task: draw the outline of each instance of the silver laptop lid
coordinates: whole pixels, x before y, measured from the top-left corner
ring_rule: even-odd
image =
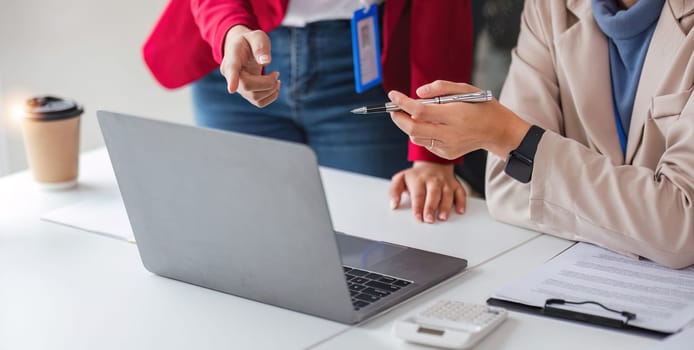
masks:
[[[98,110],[97,115],[144,266],[153,273],[247,298],[345,323],[355,322],[357,317],[350,300],[314,153],[304,145],[260,138],[236,133],[197,128]]]

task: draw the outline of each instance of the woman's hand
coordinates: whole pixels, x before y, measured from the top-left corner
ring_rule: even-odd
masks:
[[[408,192],[411,199],[413,213],[416,219],[428,223],[433,223],[437,220],[446,221],[454,204],[457,213],[464,214],[466,202],[466,192],[454,174],[454,164],[443,164],[428,162],[415,162],[412,168],[401,171],[392,177],[390,190],[391,204],[391,209],[397,209],[400,205],[402,193]]]
[[[388,95],[392,102],[400,107],[403,111],[391,112],[391,117],[397,126],[406,133],[415,144],[426,147],[434,154],[447,159],[454,159],[477,149],[485,149],[504,159],[512,150],[516,149],[527,132],[531,125],[495,100],[479,103],[456,102],[444,104],[423,104],[396,91],[391,91]],[[429,98],[446,95],[475,92],[480,90],[468,84],[443,81],[436,81],[418,88],[417,93],[421,98]]]
[[[256,107],[263,107],[269,105],[278,97],[280,87],[279,72],[275,71],[268,74],[263,74],[263,67],[271,62],[271,44],[270,39],[265,32],[258,30],[253,31],[242,25],[237,25],[228,30],[225,38],[223,58],[220,67],[220,71],[227,80],[229,93],[237,92]]]

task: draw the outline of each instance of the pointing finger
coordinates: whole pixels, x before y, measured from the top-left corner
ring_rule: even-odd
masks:
[[[249,44],[254,57],[257,63],[261,65],[268,65],[271,61],[271,42],[269,36],[264,32],[260,30],[256,30],[251,32],[244,34],[244,36]]]

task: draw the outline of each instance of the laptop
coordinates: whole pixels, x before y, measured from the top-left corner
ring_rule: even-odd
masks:
[[[467,265],[466,260],[388,243],[374,241],[335,232],[332,225],[315,154],[307,145],[242,134],[171,123],[105,111],[97,111],[98,119],[144,267],[155,274],[233,295],[347,324],[354,324],[380,313],[462,271]]]

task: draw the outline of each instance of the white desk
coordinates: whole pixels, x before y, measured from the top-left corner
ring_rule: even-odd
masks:
[[[335,230],[371,239],[385,241],[467,259],[469,267],[474,267],[522,244],[540,235],[536,232],[514,227],[492,220],[489,215],[484,201],[468,197],[465,215],[452,214],[447,222],[432,224],[423,224],[415,220],[408,202],[401,210],[389,210],[388,181],[329,169],[321,169],[322,176]]]
[[[440,296],[482,302],[495,288],[540,264],[569,245],[564,241],[494,222],[488,217],[483,201],[469,200],[467,213],[446,223],[431,225],[416,223],[409,210],[389,211],[387,200],[387,181],[330,170],[323,170],[324,182],[336,230],[468,258],[471,267],[467,273],[366,324],[355,328],[155,276],[143,269],[134,245],[39,220],[40,213],[96,195],[117,191],[106,153],[101,149],[81,157],[80,188],[60,193],[42,192],[34,188],[28,171],[0,179],[0,349],[43,349],[47,348],[210,349],[286,349],[305,348],[318,343],[321,349],[349,348],[364,344],[368,348],[417,348],[390,336],[391,322]],[[590,327],[513,313],[511,319],[481,345],[482,349],[592,348],[641,348],[654,340]]]
[[[555,237],[543,235],[489,262],[473,268],[455,280],[420,297],[379,318],[353,328],[325,341],[315,348],[320,350],[383,349],[430,349],[425,347],[407,343],[392,335],[391,328],[394,321],[407,316],[432,303],[439,298],[446,298],[479,303],[484,303],[491,292],[501,287],[509,281],[520,276],[538,266],[559,252],[569,247],[572,243]],[[567,350],[606,349],[626,349],[633,350],[648,349],[658,340],[645,337],[587,325],[516,312],[510,312],[509,317],[500,327],[476,346],[475,350],[517,349],[521,350],[556,349]]]

